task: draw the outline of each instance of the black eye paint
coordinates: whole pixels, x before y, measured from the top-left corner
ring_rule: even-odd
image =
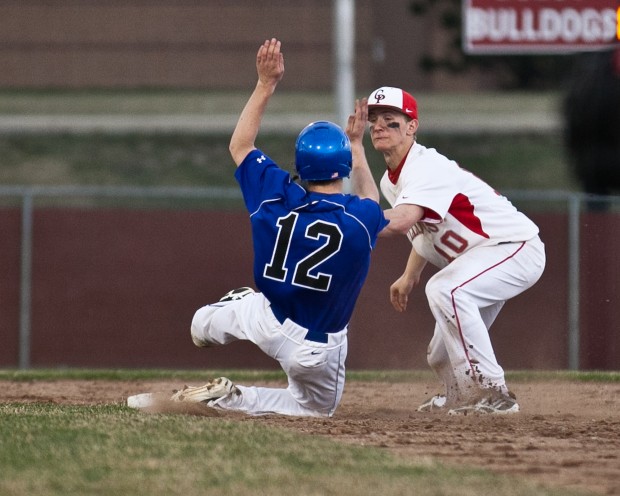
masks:
[[[392,122],[387,124],[387,127],[390,128],[396,129],[400,127],[400,123],[396,122]]]

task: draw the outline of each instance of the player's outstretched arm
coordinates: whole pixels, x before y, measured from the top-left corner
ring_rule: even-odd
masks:
[[[379,236],[386,237],[402,234],[406,234],[415,224],[423,218],[424,214],[423,208],[414,204],[400,204],[393,208],[384,210],[384,215],[390,222],[386,228],[382,230]]]
[[[378,202],[380,201],[379,191],[372,175],[367,161],[363,144],[363,138],[366,127],[368,116],[367,98],[355,101],[355,113],[349,116],[347,124],[346,133],[351,143],[352,157],[352,166],[351,183],[353,193],[363,198],[368,198]]]
[[[404,273],[390,286],[390,300],[396,311],[403,312],[407,309],[408,297],[414,287],[418,285],[422,272],[428,262],[418,254],[412,246]]]
[[[257,54],[256,61],[258,80],[253,92],[241,113],[229,145],[229,150],[233,159],[237,166],[244,160],[248,153],[255,149],[255,142],[267,104],[284,74],[284,62],[280,40],[274,38],[267,40],[260,46]]]

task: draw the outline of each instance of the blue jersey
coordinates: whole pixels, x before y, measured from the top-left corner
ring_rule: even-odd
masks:
[[[240,184],[246,206],[250,214],[254,252],[254,278],[257,287],[271,303],[272,310],[281,323],[287,318],[309,330],[307,339],[327,343],[327,334],[343,330],[349,322],[356,302],[368,272],[371,252],[375,245],[378,233],[388,224],[378,203],[372,200],[345,194],[325,194],[309,192],[291,180],[289,173],[281,169],[266,155],[258,150],[253,150],[237,169],[235,176]]]

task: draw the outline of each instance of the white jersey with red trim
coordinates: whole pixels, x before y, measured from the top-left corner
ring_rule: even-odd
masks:
[[[408,237],[417,252],[436,267],[445,267],[454,259],[476,246],[495,245],[505,242],[526,241],[536,236],[540,230],[530,219],[516,209],[508,199],[500,194],[483,181],[433,149],[415,143],[410,150],[399,172],[390,176],[387,171],[381,179],[381,191],[388,202],[394,207],[403,204],[416,204],[424,209],[424,219],[409,230]]]

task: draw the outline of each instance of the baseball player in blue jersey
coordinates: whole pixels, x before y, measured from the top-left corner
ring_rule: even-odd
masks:
[[[230,152],[237,166],[236,175],[250,216],[254,249],[254,280],[259,293],[247,287],[231,291],[216,303],[204,306],[196,312],[191,325],[191,336],[196,346],[205,347],[226,344],[236,340],[249,340],[280,364],[288,378],[288,388],[271,388],[236,385],[226,378],[218,378],[203,386],[183,388],[172,396],[173,401],[203,402],[215,408],[239,411],[254,415],[271,413],[302,416],[331,416],[339,405],[345,381],[345,360],[347,353],[347,327],[357,299],[368,272],[371,253],[379,232],[388,224],[379,205],[379,192],[366,163],[361,161],[352,171],[352,154],[364,152],[359,145],[353,151],[348,137],[336,124],[322,121],[309,124],[298,136],[295,148],[296,169],[302,184],[298,184],[265,153],[254,145],[266,106],[284,72],[284,63],[280,40],[272,39],[264,42],[257,55],[258,82],[239,118],[230,143]],[[363,107],[356,105],[357,118],[350,117],[348,132],[360,132],[352,126],[364,126]],[[343,194],[343,180],[351,174],[352,187],[356,195]]]

